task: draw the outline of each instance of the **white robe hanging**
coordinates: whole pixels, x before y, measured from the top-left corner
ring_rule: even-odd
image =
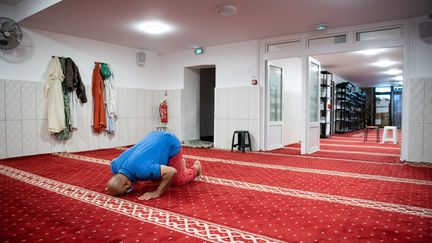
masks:
[[[60,62],[58,57],[53,57],[50,62],[49,66],[49,70],[48,79],[45,86],[45,94],[47,98],[48,124],[48,129],[50,133],[58,133],[66,128],[65,121],[65,115],[64,102],[62,88],[62,81],[64,80],[64,76],[61,67]]]
[[[111,72],[111,76],[108,78],[104,80],[104,95],[105,103],[107,107],[108,111],[108,117],[112,117],[116,115],[116,88],[113,71],[110,65],[108,65],[109,68]]]
[[[110,65],[108,65],[109,68],[111,72],[111,76],[108,78],[104,80],[104,99],[106,111],[107,129],[105,130],[109,133],[115,133],[116,129],[115,119],[116,113],[116,90],[113,71]]]

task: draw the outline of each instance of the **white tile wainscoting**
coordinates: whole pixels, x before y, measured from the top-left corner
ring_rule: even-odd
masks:
[[[169,105],[169,123],[165,125],[172,131],[179,135],[179,102],[175,102],[180,94],[180,90],[169,90],[165,98],[165,91],[122,88],[117,88],[117,130],[114,136],[106,133],[98,134],[93,133],[91,129],[91,118],[92,106],[91,87],[86,85],[87,103],[79,106],[78,111],[78,130],[73,132],[71,139],[64,141],[58,140],[54,135],[50,135],[47,128],[47,117],[46,100],[44,92],[45,82],[10,80],[0,80],[0,159],[5,158],[65,151],[69,152],[82,151],[128,145],[136,143],[149,132],[160,126],[158,108],[161,101],[167,97]]]
[[[422,162],[432,162],[432,85],[432,79],[428,78],[429,79],[414,79],[409,82],[409,127],[408,150],[408,155],[409,161]]]
[[[238,87],[216,88],[215,91],[215,122],[214,147],[218,148],[227,149],[231,148],[232,135],[235,130],[248,130],[250,134],[252,142],[252,148],[254,151],[258,149],[259,133],[259,109],[260,105],[259,100],[260,88],[257,86],[251,86],[249,87]]]
[[[47,126],[47,117],[46,100],[44,92],[46,82],[11,80],[0,80],[0,159],[5,158],[57,152],[72,152],[108,148],[133,144],[137,142],[149,132],[162,125],[159,121],[159,105],[164,99],[168,99],[169,111],[168,124],[162,124],[179,136],[180,130],[181,90],[168,90],[165,97],[165,91],[124,88],[117,87],[117,108],[116,133],[113,135],[105,133],[97,134],[93,133],[91,127],[92,98],[91,93],[91,86],[86,86],[87,103],[79,106],[78,111],[78,130],[74,131],[71,138],[65,141],[58,140],[55,135],[50,135]],[[254,86],[250,87],[215,88],[215,148],[230,149],[232,135],[235,130],[248,130],[251,136],[253,150],[257,150],[259,138],[259,87]]]

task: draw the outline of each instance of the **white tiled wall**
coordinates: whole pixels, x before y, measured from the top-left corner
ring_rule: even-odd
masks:
[[[178,136],[180,135],[180,113],[181,105],[180,107],[181,102],[181,98],[180,96],[181,90],[168,90],[167,93],[167,97],[165,97],[163,93],[162,97],[163,99],[167,99],[168,105],[168,123],[166,124],[169,130],[174,133]]]
[[[168,99],[169,109],[169,117],[168,130],[178,134],[179,120],[179,90],[168,90],[166,98],[163,91],[121,88],[117,88],[117,111],[118,115],[116,125],[117,130],[114,135],[105,133],[99,134],[93,133],[91,129],[92,100],[91,91],[91,86],[86,86],[87,103],[79,106],[78,111],[78,130],[73,132],[71,139],[64,141],[58,140],[55,135],[50,135],[48,131],[46,103],[44,82],[23,81],[15,80],[0,80],[0,159],[10,157],[66,151],[71,152],[113,147],[133,144],[160,125],[158,108],[160,103],[163,99]]]
[[[408,156],[408,161],[432,162],[432,155],[431,151],[432,141],[432,100],[431,96],[432,88],[432,79],[415,79],[410,81],[409,88],[409,121]]]
[[[0,80],[0,121],[5,121],[6,117],[5,116],[5,84],[5,80]]]
[[[215,95],[215,127],[214,146],[217,148],[230,149],[231,147],[232,135],[235,130],[248,130],[250,134],[252,142],[252,149],[257,151],[259,138],[259,86],[252,86],[250,87],[216,88]]]

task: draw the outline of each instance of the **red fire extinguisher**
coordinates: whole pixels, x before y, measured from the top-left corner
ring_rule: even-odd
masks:
[[[167,123],[168,121],[168,108],[167,101],[165,100],[160,104],[159,109],[160,117],[160,121],[163,123]]]

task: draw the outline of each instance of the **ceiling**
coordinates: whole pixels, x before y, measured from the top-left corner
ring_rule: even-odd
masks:
[[[314,26],[322,23],[327,24],[329,28],[334,28],[427,15],[432,14],[432,0],[276,0],[130,0],[126,1],[112,0],[62,0],[44,9],[20,21],[21,25],[112,43],[159,53],[166,53],[187,50],[197,47],[206,47],[231,43],[313,31]],[[390,59],[399,63],[392,68],[403,68],[402,50],[398,48],[389,48],[378,55],[367,56],[356,53],[344,53],[316,56],[321,62],[324,68],[362,87],[395,84],[389,75],[383,74],[384,69],[369,65],[379,59]],[[144,21],[162,21],[172,27],[172,31],[162,35],[150,35],[137,30],[136,25]],[[237,7],[238,11],[235,16],[221,16],[216,13],[216,9],[226,3]],[[2,4],[19,6],[25,0],[0,0]]]
[[[22,1],[20,0],[0,0],[0,3],[3,4],[9,5],[13,6],[19,3],[20,2]]]
[[[126,1],[112,0],[63,0],[21,21],[20,25],[33,27],[52,31],[146,50],[158,53],[166,53],[191,49],[197,46],[205,47],[230,43],[313,31],[313,26],[322,23],[328,24],[329,28],[334,28],[425,15],[432,13],[432,0],[294,0],[130,0]],[[172,26],[173,31],[164,35],[152,36],[138,31],[134,28],[135,24],[151,20],[160,20]],[[238,12],[235,16],[220,16],[216,14],[216,9],[225,4],[237,6]],[[10,1],[0,0],[0,2],[13,4],[19,1]]]
[[[394,86],[399,86],[402,82],[392,79],[395,76],[383,73],[391,69],[398,69],[403,71],[403,55],[402,48],[386,48],[384,49],[379,49],[379,53],[372,55],[366,55],[359,52],[351,52],[320,55],[314,56],[321,64],[323,69],[335,74],[340,77],[355,84],[360,87]],[[387,60],[395,62],[394,64],[388,67],[379,67],[373,64],[381,60]]]

